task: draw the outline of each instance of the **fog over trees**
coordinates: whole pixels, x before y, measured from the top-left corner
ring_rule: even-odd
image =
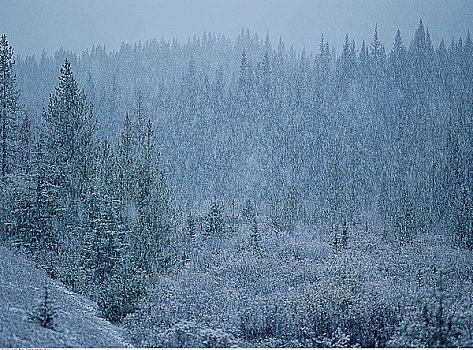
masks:
[[[393,47],[385,47],[375,24],[372,37],[358,43],[348,33],[338,51],[321,35],[318,47],[300,51],[268,32],[262,39],[245,28],[234,40],[208,32],[184,42],[159,40],[123,45],[115,52],[98,45],[80,54],[59,49],[53,56],[15,56],[5,34],[0,40],[0,242],[11,250],[20,251],[69,288],[97,302],[103,317],[122,326],[136,347],[432,347],[473,347],[473,44],[469,31],[461,38],[433,44],[428,27],[420,19],[413,38],[396,31]]]

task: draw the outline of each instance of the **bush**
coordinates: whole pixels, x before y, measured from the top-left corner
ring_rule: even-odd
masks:
[[[341,328],[337,328],[335,332],[330,335],[325,334],[317,339],[317,344],[319,347],[328,348],[346,348],[350,346],[350,335],[345,334],[342,330]]]
[[[456,316],[449,307],[448,296],[444,290],[442,273],[440,271],[437,282],[437,286],[429,298],[425,301],[420,301],[416,307],[412,307],[406,318],[401,323],[396,333],[388,344],[389,346],[400,347],[454,347],[459,346],[458,340],[461,335],[456,323]]]
[[[155,336],[151,343],[146,346],[156,347],[179,348],[187,347],[198,348],[204,347],[207,348],[229,348],[236,345],[235,341],[232,335],[219,329],[214,329],[188,321],[181,321]]]

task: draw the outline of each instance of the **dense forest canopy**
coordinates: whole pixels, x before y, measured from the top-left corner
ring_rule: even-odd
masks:
[[[116,144],[126,112],[141,113],[152,120],[160,148],[176,193],[182,198],[207,198],[213,195],[257,199],[281,193],[292,185],[306,199],[322,201],[328,185],[326,181],[332,154],[338,154],[344,185],[349,187],[350,171],[357,179],[356,196],[372,203],[382,191],[379,184],[395,180],[388,177],[398,162],[412,191],[420,191],[434,211],[441,211],[449,191],[444,191],[451,164],[443,154],[455,155],[448,148],[457,147],[463,168],[458,182],[467,181],[471,157],[468,136],[469,121],[461,116],[469,113],[471,94],[471,39],[468,33],[465,38],[433,46],[427,29],[420,22],[414,37],[405,44],[400,32],[396,33],[394,47],[385,49],[376,31],[372,39],[356,44],[346,35],[341,53],[337,56],[322,36],[319,47],[297,53],[280,41],[273,45],[268,34],[264,41],[244,30],[235,41],[206,33],[184,44],[157,40],[133,45],[123,43],[119,52],[108,52],[100,45],[79,55],[59,50],[54,56],[17,58],[15,68],[21,93],[20,103],[28,109],[34,124],[39,124],[42,109],[55,85],[57,72],[67,56],[81,85],[93,105],[100,132]],[[426,177],[431,189],[421,189],[426,183]],[[405,155],[412,159],[403,162]]]
[[[15,57],[5,35],[0,46],[1,179],[0,236],[6,245],[29,252],[51,275],[98,302],[105,317],[114,322],[126,321],[135,343],[144,346],[176,346],[172,332],[189,334],[188,344],[271,346],[443,346],[472,344],[472,314],[455,314],[468,297],[450,293],[461,283],[467,290],[473,283],[468,263],[473,247],[473,47],[470,35],[434,46],[421,20],[413,38],[404,39],[398,30],[392,48],[385,48],[376,25],[372,39],[357,43],[347,34],[338,54],[321,35],[319,47],[297,52],[280,39],[274,44],[268,32],[264,40],[244,29],[234,41],[208,32],[185,43],[156,40],[132,45],[123,43],[119,51],[108,52],[101,45],[79,54],[59,50],[51,57]],[[220,325],[198,310],[199,293],[212,295],[208,305],[216,315],[223,308]],[[367,305],[365,293],[373,293],[383,301]],[[225,303],[233,292],[243,298],[237,304]],[[423,302],[421,315],[414,310],[425,295],[429,302]],[[219,293],[212,294],[213,278],[218,278]],[[447,298],[452,299],[448,312],[442,308]],[[193,302],[186,300],[186,293],[197,293]],[[396,279],[400,287],[387,288]],[[180,315],[169,305],[179,305]]]

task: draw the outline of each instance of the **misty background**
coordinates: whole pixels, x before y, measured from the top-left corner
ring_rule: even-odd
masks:
[[[398,27],[406,38],[412,37],[419,19],[423,20],[427,27],[433,26],[430,35],[434,44],[438,44],[442,37],[449,41],[452,37],[456,40],[470,29],[473,22],[473,2],[468,0],[402,1],[371,0],[355,1],[337,0],[333,1],[281,0],[251,0],[229,1],[205,0],[200,1],[184,0],[173,1],[133,0],[72,1],[68,0],[47,0],[43,1],[27,0],[13,1],[1,0],[3,13],[0,32],[6,33],[17,55],[40,55],[43,48],[50,55],[60,47],[80,53],[94,45],[105,45],[107,50],[118,50],[122,42],[132,43],[163,38],[168,41],[175,38],[182,42],[195,34],[199,36],[204,32],[220,33],[231,39],[235,38],[244,26],[263,39],[268,29],[274,43],[281,37],[288,46],[293,45],[296,50],[306,49],[312,51],[317,47],[322,33],[339,52],[346,32],[359,44],[363,39],[370,41],[376,22],[382,40],[387,48],[391,48]]]

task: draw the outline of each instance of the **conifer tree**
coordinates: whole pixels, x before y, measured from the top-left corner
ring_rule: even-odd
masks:
[[[45,286],[42,296],[38,299],[37,304],[33,312],[31,313],[30,318],[35,321],[38,321],[41,326],[47,328],[53,329],[56,325],[56,321],[57,313],[56,308],[52,299],[50,295],[50,292],[47,286]]]
[[[88,103],[84,92],[79,89],[77,81],[72,72],[70,62],[66,59],[60,71],[59,84],[54,94],[50,96],[48,108],[43,113],[45,127],[47,159],[54,168],[54,184],[59,186],[62,192],[71,199],[77,199],[84,192],[93,172],[94,152],[94,144],[93,140],[95,128],[92,118],[92,105]]]
[[[293,232],[296,226],[302,218],[304,213],[300,202],[299,195],[295,186],[290,186],[286,193],[283,204],[282,213],[282,217],[284,229],[289,232]]]
[[[0,158],[0,171],[1,181],[5,183],[5,176],[13,170],[14,154],[18,136],[18,105],[19,91],[16,85],[16,76],[12,70],[15,63],[13,56],[13,49],[8,43],[6,35],[2,35],[0,42]]]
[[[469,188],[466,184],[462,184],[458,190],[457,197],[451,208],[450,219],[450,230],[452,231],[454,240],[457,245],[464,248],[473,249],[473,197]]]
[[[135,183],[133,178],[135,163],[135,154],[133,138],[133,127],[128,113],[127,113],[123,122],[120,141],[119,141],[117,161],[118,173],[118,183],[119,188],[118,190],[119,198],[124,202],[125,206],[130,199],[134,198],[135,192]]]
[[[138,305],[139,300],[146,294],[146,286],[143,276],[136,270],[132,261],[126,257],[119,261],[114,272],[104,283],[101,290],[98,301],[98,306],[104,317],[111,322],[118,323],[122,321],[126,315],[134,311]]]
[[[406,68],[405,64],[406,60],[406,54],[407,54],[402,38],[400,30],[398,28],[395,38],[392,50],[391,49],[389,60],[390,58],[390,63],[392,71],[393,79],[396,86],[400,88],[405,86],[405,82]]]
[[[253,218],[251,225],[251,242],[250,242],[256,252],[260,253],[261,247],[261,234],[259,230],[257,216],[258,215],[254,215]]]
[[[209,235],[221,235],[225,232],[225,228],[223,214],[223,207],[219,201],[215,197],[211,203],[210,209],[207,215],[206,222],[205,232]]]
[[[239,91],[243,99],[248,99],[250,96],[252,87],[253,79],[253,74],[250,63],[247,57],[246,50],[243,50],[241,58],[240,70],[238,83],[239,85]]]

